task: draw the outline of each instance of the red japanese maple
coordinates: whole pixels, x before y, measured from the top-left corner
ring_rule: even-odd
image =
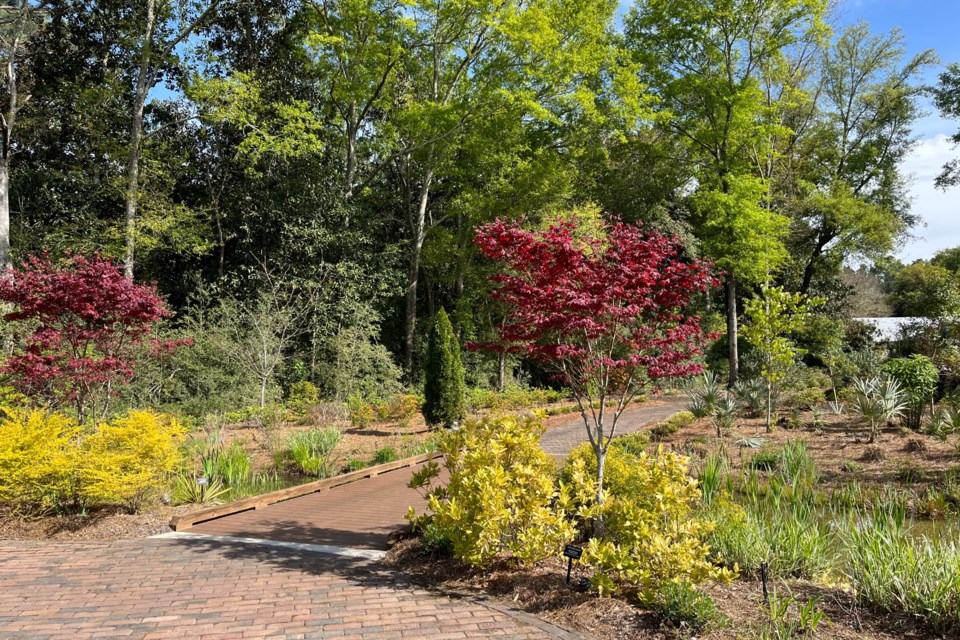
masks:
[[[10,375],[15,386],[29,396],[55,406],[72,403],[83,420],[92,400],[109,398],[112,385],[129,381],[134,375],[136,347],[149,334],[154,323],[169,313],[153,287],[135,284],[126,279],[121,265],[99,255],[88,258],[82,255],[70,255],[60,264],[55,264],[45,255],[29,257],[19,269],[13,269],[0,279],[0,301],[12,304],[15,309],[4,316],[5,320],[23,322],[27,332],[14,354],[3,364],[2,371]]]
[[[683,258],[680,239],[622,223],[607,224],[598,238],[579,238],[574,222],[561,222],[540,233],[523,230],[518,224],[498,221],[479,228],[475,240],[483,254],[503,264],[505,270],[491,279],[498,285],[493,294],[511,310],[499,328],[500,342],[472,347],[520,352],[552,368],[571,390],[578,403],[588,436],[598,457],[598,480],[602,496],[603,464],[610,437],[614,436],[620,415],[629,402],[649,384],[665,378],[697,374],[703,369],[695,360],[707,338],[696,316],[684,314],[695,295],[716,284],[706,262]]]

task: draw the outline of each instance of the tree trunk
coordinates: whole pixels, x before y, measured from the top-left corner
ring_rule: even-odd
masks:
[[[9,181],[14,127],[19,107],[17,68],[17,57],[23,25],[26,18],[27,2],[22,1],[17,8],[18,13],[13,28],[12,40],[6,53],[6,86],[8,93],[8,103],[6,112],[2,114],[0,125],[0,184],[0,270],[7,271],[12,265],[10,238],[10,204]]]
[[[766,423],[766,431],[769,433],[773,431],[772,428],[772,383],[769,381],[767,381],[767,400]]]
[[[501,350],[498,354],[498,364],[497,387],[497,391],[502,393],[505,388],[506,364],[506,352]]]
[[[736,295],[736,282],[734,277],[731,273],[726,280],[727,329],[729,374],[728,381],[728,386],[732,387],[737,382],[738,376],[738,366],[739,362],[738,353],[738,335],[737,318]]]
[[[142,137],[144,108],[150,84],[153,39],[156,21],[155,12],[155,0],[147,0],[147,22],[145,26],[144,40],[141,46],[140,59],[132,112],[130,132],[130,147],[126,170],[125,223],[126,254],[124,263],[126,279],[132,280],[134,273],[135,237],[139,187],[139,163]]]
[[[0,160],[0,267],[4,272],[9,269],[12,265],[10,242],[9,187],[9,158],[5,152]]]
[[[404,354],[405,369],[408,375],[412,373],[413,365],[414,340],[416,325],[417,297],[419,277],[420,261],[426,233],[426,214],[429,201],[429,196],[433,178],[433,169],[427,171],[420,192],[415,219],[411,221],[412,240],[405,293],[405,321]]]

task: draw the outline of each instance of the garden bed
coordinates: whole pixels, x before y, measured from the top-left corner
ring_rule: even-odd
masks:
[[[566,564],[558,559],[546,560],[530,568],[518,568],[514,561],[504,561],[484,570],[474,569],[452,558],[427,553],[418,539],[407,539],[395,546],[387,556],[387,562],[419,582],[450,593],[492,597],[503,605],[519,609],[597,640],[662,640],[691,636],[623,598],[601,598],[566,585]],[[911,618],[858,608],[851,593],[838,588],[827,588],[802,579],[771,582],[781,595],[788,591],[801,603],[813,597],[824,616],[815,635],[807,638],[851,640],[858,639],[890,640],[901,639],[932,640],[945,637],[926,631]],[[741,579],[729,584],[704,584],[700,588],[715,600],[718,610],[730,621],[721,628],[695,636],[703,640],[723,640],[752,637],[751,630],[769,620],[763,600],[761,582]],[[571,584],[581,576],[575,567]]]

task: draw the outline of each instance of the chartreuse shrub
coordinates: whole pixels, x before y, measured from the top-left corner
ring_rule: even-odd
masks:
[[[78,462],[76,442],[80,432],[77,422],[59,414],[53,414],[38,410],[8,410],[0,423],[0,505],[28,515],[41,513],[55,507],[58,501],[73,490],[74,478]]]
[[[463,418],[466,412],[464,369],[461,358],[460,345],[446,312],[442,308],[437,314],[429,338],[426,360],[424,368],[424,397],[423,414],[428,424],[449,426]]]
[[[907,427],[916,430],[920,428],[920,423],[924,408],[934,396],[939,378],[939,372],[935,364],[926,356],[915,354],[907,358],[896,358],[888,361],[882,366],[883,371],[898,383],[907,395],[907,406],[903,419]]]
[[[431,486],[440,473],[440,466],[434,461],[415,474],[409,486],[427,490],[428,514],[418,517],[412,507],[408,515],[415,528],[429,538],[430,546],[438,549],[449,548],[456,557],[474,566],[485,566],[504,553],[527,565],[557,553],[574,535],[573,527],[556,507],[558,492],[554,479],[554,465],[538,444],[543,427],[537,419],[506,416],[469,422],[440,438],[438,448],[444,455],[444,465],[451,475],[447,486]]]
[[[652,454],[646,452],[628,453],[623,447],[610,446],[606,459],[604,503],[583,502],[596,493],[594,483],[596,459],[590,444],[580,446],[572,452],[563,473],[565,492],[570,498],[567,508],[594,522],[594,535],[585,546],[582,563],[595,571],[590,581],[602,596],[625,588],[636,591],[642,604],[656,606],[657,595],[664,586],[671,583],[694,584],[709,580],[727,581],[736,576],[736,570],[719,567],[709,560],[709,548],[705,541],[715,524],[699,516],[696,510],[701,497],[696,480],[688,476],[688,458],[660,447]]]
[[[36,411],[12,411],[0,425],[0,505],[28,514],[40,514],[62,506],[121,505],[136,511],[151,491],[163,485],[169,475],[177,469],[182,459],[180,444],[185,431],[176,420],[168,416],[148,411],[134,411],[85,432],[74,419],[62,415]]]
[[[287,405],[294,411],[298,413],[302,413],[312,406],[318,404],[320,395],[318,387],[310,381],[300,381],[290,385],[287,398]]]
[[[179,466],[182,458],[179,445],[186,432],[175,418],[150,411],[131,411],[126,415],[98,426],[94,432],[84,437],[80,449],[82,461],[79,465],[79,479],[83,496],[92,503],[122,504],[136,511],[150,490],[162,484]]]

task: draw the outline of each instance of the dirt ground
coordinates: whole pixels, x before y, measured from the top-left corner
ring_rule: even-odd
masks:
[[[951,436],[947,441],[941,441],[932,436],[905,429],[897,425],[888,425],[881,430],[874,444],[868,444],[869,426],[846,414],[839,416],[826,412],[820,415],[820,423],[814,424],[813,413],[800,412],[796,426],[776,425],[772,433],[767,433],[764,419],[739,419],[729,434],[718,441],[715,428],[709,419],[702,419],[663,439],[664,444],[686,452],[696,458],[724,446],[735,469],[740,469],[760,452],[780,449],[786,441],[803,439],[816,462],[824,484],[839,485],[855,481],[865,485],[897,484],[916,487],[938,481],[948,472],[960,472],[960,435]],[[760,448],[739,448],[737,441],[758,438],[765,441]]]

